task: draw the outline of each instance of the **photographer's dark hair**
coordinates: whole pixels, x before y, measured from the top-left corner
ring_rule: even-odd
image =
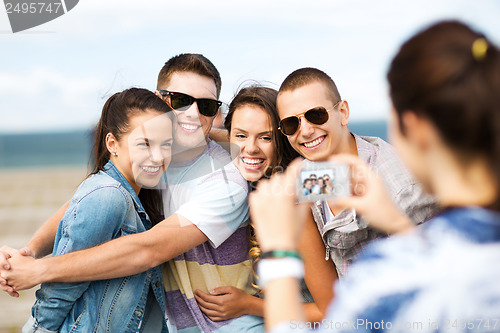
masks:
[[[436,127],[445,143],[449,146],[464,165],[475,158],[484,158],[488,161],[498,189],[500,185],[500,56],[499,49],[490,42],[484,35],[457,21],[446,21],[431,26],[404,43],[392,62],[388,74],[390,92],[394,107],[399,117],[401,132],[405,135],[405,129],[401,121],[402,114],[410,110],[432,122]],[[500,211],[500,202],[498,193],[495,202],[489,207]]]

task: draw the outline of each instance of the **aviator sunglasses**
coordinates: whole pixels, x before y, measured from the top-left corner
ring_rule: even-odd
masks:
[[[183,93],[177,92],[173,92],[165,90],[158,90],[162,97],[170,96],[170,105],[174,110],[183,111],[187,110],[195,101],[198,107],[199,113],[205,116],[211,117],[215,116],[219,108],[222,104],[221,101],[205,98],[195,98],[189,95]]]
[[[279,129],[284,135],[289,136],[294,135],[300,127],[301,121],[300,117],[304,117],[309,123],[316,125],[321,125],[327,122],[329,118],[328,112],[336,107],[342,101],[338,101],[332,108],[328,109],[321,106],[316,107],[299,114],[287,117],[281,120],[279,124]]]

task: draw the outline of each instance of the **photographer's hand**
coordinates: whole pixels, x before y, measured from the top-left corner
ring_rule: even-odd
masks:
[[[260,180],[256,190],[251,193],[249,197],[249,203],[252,223],[253,223],[260,246],[263,251],[276,250],[296,250],[306,216],[310,211],[309,204],[296,204],[296,181],[301,165],[302,160],[297,160],[291,163],[284,174],[274,174],[270,180]]]
[[[391,199],[380,176],[365,163],[355,156],[349,155],[336,155],[329,160],[335,162],[347,163],[351,169],[351,174],[352,196],[343,198],[333,198],[328,200],[330,206],[334,209],[354,208],[358,214],[362,215],[365,220],[373,227],[389,234],[408,232],[414,229],[415,225],[411,222],[410,218],[402,213]]]

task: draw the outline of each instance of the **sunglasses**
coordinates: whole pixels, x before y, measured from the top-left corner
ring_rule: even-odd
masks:
[[[284,135],[289,136],[294,135],[300,127],[301,121],[300,117],[304,117],[309,123],[316,125],[321,125],[327,122],[329,118],[328,112],[336,107],[341,101],[338,101],[332,108],[328,109],[321,106],[313,108],[302,113],[292,116],[287,117],[281,120],[279,124],[279,129]]]
[[[195,98],[189,95],[183,93],[177,92],[173,92],[165,90],[158,90],[158,91],[162,97],[170,96],[170,102],[169,104],[174,110],[183,111],[187,110],[195,101],[198,107],[199,113],[203,115],[208,117],[212,117],[216,115],[219,108],[222,104],[221,101],[205,98]]]

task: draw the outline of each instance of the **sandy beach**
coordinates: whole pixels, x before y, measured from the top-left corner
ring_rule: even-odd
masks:
[[[30,238],[41,224],[49,217],[64,203],[71,198],[78,185],[85,177],[87,171],[85,167],[53,167],[50,168],[0,169],[0,245],[7,245],[17,248],[22,247]],[[20,332],[22,326],[29,316],[31,307],[34,302],[34,294],[38,287],[23,292],[17,300],[0,291],[0,333],[15,332]]]

